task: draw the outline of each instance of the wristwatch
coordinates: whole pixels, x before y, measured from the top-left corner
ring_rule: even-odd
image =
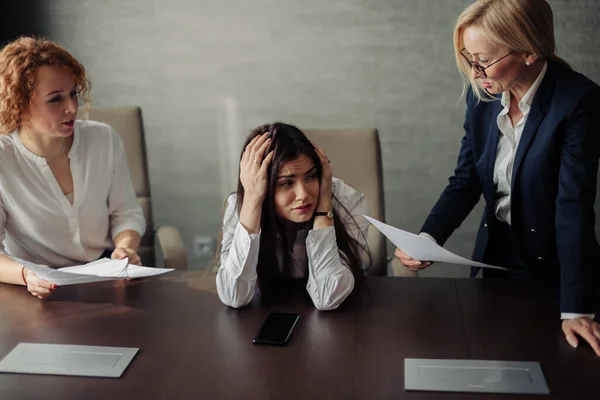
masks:
[[[330,210],[326,212],[315,212],[314,215],[316,217],[320,216],[324,216],[328,218],[329,220],[333,220],[334,219],[334,215],[332,210]]]

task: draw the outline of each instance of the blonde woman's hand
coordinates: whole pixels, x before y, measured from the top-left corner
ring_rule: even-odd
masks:
[[[426,261],[415,260],[407,254],[401,250],[397,248],[395,251],[395,255],[405,267],[414,272],[424,269],[432,265],[432,262]]]
[[[34,272],[26,268],[25,268],[23,272],[24,277],[27,284],[27,289],[32,295],[37,297],[40,299],[45,299],[53,293],[58,286],[57,284],[44,280],[40,279]]]
[[[265,157],[264,155],[271,142],[271,140],[266,133],[255,137],[246,147],[242,155],[240,163],[240,180],[244,189],[244,202],[250,201],[261,205],[267,193],[268,185],[268,175],[267,171],[273,156],[273,152],[271,152]]]
[[[563,320],[562,325],[562,329],[565,335],[567,342],[573,347],[577,347],[579,343],[578,336],[587,341],[597,356],[600,356],[600,324],[589,318],[585,317],[579,317],[581,318]]]

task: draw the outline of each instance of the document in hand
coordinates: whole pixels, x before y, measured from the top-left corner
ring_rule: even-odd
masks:
[[[137,278],[148,277],[163,274],[174,269],[147,267],[129,264],[127,258],[120,260],[114,260],[106,258],[101,259],[87,264],[54,269],[47,266],[30,263],[20,260],[21,264],[32,271],[41,279],[60,285],[67,285],[133,278]]]
[[[499,269],[505,270],[506,268],[495,266],[474,261],[459,256],[454,254],[440,246],[431,239],[398,229],[367,216],[364,217],[383,234],[398,248],[416,260],[438,262],[480,267]]]

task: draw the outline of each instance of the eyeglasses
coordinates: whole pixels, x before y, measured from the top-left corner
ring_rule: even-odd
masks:
[[[490,67],[499,62],[513,53],[512,51],[485,67],[468,58],[472,56],[467,52],[465,47],[459,52],[465,59],[471,68],[474,69],[480,78],[487,78],[487,74],[485,72],[486,69]]]

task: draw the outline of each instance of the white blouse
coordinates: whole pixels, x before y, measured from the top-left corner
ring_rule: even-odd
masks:
[[[306,288],[316,308],[320,310],[329,310],[337,308],[354,289],[354,278],[351,271],[339,254],[334,227],[330,227],[307,231],[299,231],[290,258],[296,262],[291,267],[292,277],[303,277],[308,264],[308,280]],[[241,307],[247,305],[254,297],[257,281],[257,267],[260,243],[260,233],[250,235],[240,222],[237,210],[237,195],[233,194],[228,197],[223,226],[222,248],[216,282],[218,294],[223,303],[232,307]],[[339,202],[334,201],[333,206],[337,215],[345,224],[350,235],[365,247],[369,223],[363,216],[370,212],[364,195],[337,178],[333,178],[333,193]],[[283,249],[278,246],[278,258],[281,266]],[[349,211],[344,210],[339,203]]]
[[[0,254],[6,254],[13,258],[54,267],[78,264],[95,260],[107,249],[114,247],[112,239],[125,230],[133,230],[143,234],[146,227],[145,219],[136,199],[121,138],[111,126],[98,122],[76,120],[74,127],[74,142],[68,154],[74,186],[73,205],[62,191],[45,159],[29,151],[22,143],[17,132],[0,136]]]

